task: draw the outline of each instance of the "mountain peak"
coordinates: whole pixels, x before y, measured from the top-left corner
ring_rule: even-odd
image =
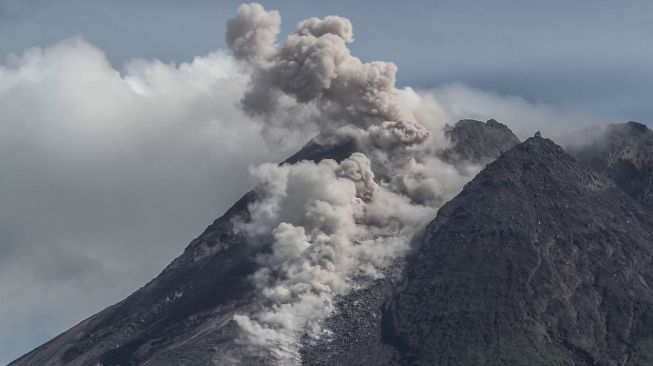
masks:
[[[630,121],[625,124],[628,128],[629,128],[639,132],[642,133],[647,132],[645,131],[649,130],[647,126],[644,124],[640,122],[632,121]],[[615,126],[617,125],[612,125]]]
[[[573,157],[569,155],[558,145],[550,139],[535,135],[503,154],[483,171],[469,185],[477,181],[488,183],[501,179],[506,182],[512,182],[525,189],[542,189],[543,185],[549,184],[557,187],[550,189],[569,189],[564,187],[578,185],[604,189],[613,185],[610,181],[598,175],[589,169],[582,166]]]
[[[532,137],[505,153],[468,183],[460,194],[441,208],[436,219],[428,225],[415,253],[406,267],[403,283],[388,303],[384,316],[384,341],[396,347],[402,364],[475,365],[622,365],[627,358],[651,357],[653,334],[650,317],[653,312],[653,291],[648,285],[653,279],[651,264],[653,249],[650,239],[653,222],[637,203],[619,190],[607,178],[584,167],[551,140],[540,137]]]

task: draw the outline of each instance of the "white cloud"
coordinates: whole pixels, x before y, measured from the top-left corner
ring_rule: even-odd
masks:
[[[548,138],[559,139],[584,127],[595,125],[600,125],[611,122],[604,118],[600,118],[591,112],[577,110],[569,106],[565,107],[546,103],[529,101],[519,96],[511,95],[502,95],[469,87],[463,84],[451,84],[420,92],[421,95],[436,101],[446,115],[447,120],[454,121],[467,118],[483,120],[494,119],[507,124],[517,136],[523,139],[532,136],[538,129]]]

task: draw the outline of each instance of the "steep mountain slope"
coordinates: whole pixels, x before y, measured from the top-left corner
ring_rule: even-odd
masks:
[[[383,316],[383,341],[395,347],[399,354],[393,363],[413,365],[650,365],[653,361],[653,275],[653,220],[637,202],[617,188],[610,180],[583,167],[550,140],[534,137],[517,146],[489,165],[455,198],[440,209],[436,219],[428,225],[416,251],[409,261],[402,282],[387,304]]]
[[[641,123],[631,121],[624,124],[615,124],[607,127],[605,133],[588,145],[575,149],[571,152],[585,163],[593,168],[606,174],[627,193],[647,206],[653,208],[653,132]]]

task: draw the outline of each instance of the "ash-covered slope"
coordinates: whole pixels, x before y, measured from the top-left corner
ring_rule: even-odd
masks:
[[[534,136],[506,153],[470,181],[459,195],[440,209],[437,218],[429,224],[417,250],[406,266],[405,277],[385,309],[383,319],[383,341],[395,347],[399,354],[393,363],[409,365],[530,365],[651,365],[653,361],[653,251],[653,220],[637,202],[617,188],[610,180],[585,168],[550,140]]]
[[[653,209],[653,132],[643,124],[632,121],[628,123],[609,125],[605,132],[590,144],[571,151],[582,161],[596,170],[603,172],[616,182],[624,191],[647,206]]]

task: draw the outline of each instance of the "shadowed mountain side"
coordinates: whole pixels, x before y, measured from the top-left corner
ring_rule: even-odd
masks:
[[[535,136],[507,152],[475,177],[457,197],[441,208],[436,219],[428,225],[417,249],[406,266],[405,276],[383,313],[383,340],[396,348],[400,355],[394,362],[407,365],[530,365],[650,365],[653,355],[653,291],[649,285],[653,280],[653,241],[653,220],[638,203],[615,187],[610,180],[583,167],[550,140]]]

